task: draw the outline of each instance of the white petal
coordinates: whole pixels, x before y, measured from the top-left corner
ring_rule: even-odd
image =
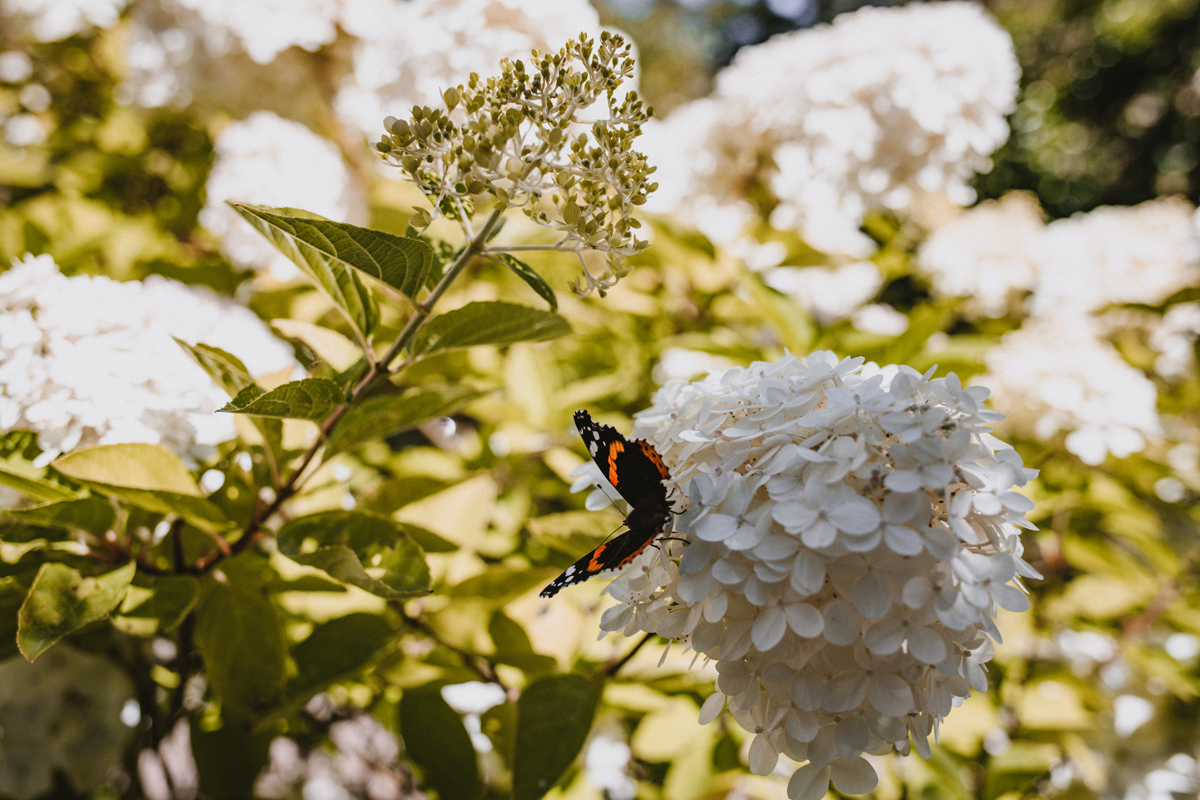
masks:
[[[821,708],[822,700],[825,690],[825,681],[822,675],[811,670],[805,670],[795,677],[791,686],[791,696],[797,707],[805,711],[815,711]]]
[[[888,547],[897,555],[912,556],[919,554],[925,546],[919,534],[912,528],[907,525],[888,524],[883,527],[884,539]]]
[[[757,558],[767,561],[773,561],[785,558],[794,554],[801,544],[794,536],[774,535],[767,538],[754,548],[753,555]]]
[[[852,496],[836,504],[828,511],[826,516],[839,530],[853,534],[865,534],[877,528],[881,520],[878,507],[872,501],[860,496]]]
[[[832,782],[842,793],[852,795],[860,795],[870,792],[875,789],[878,784],[878,776],[871,764],[863,758],[859,757],[854,759],[837,759],[831,763],[830,768]]]
[[[779,643],[787,629],[788,621],[783,609],[778,606],[771,606],[761,611],[753,623],[752,632],[752,640],[755,647],[759,652],[767,652]]]
[[[854,585],[851,595],[851,599],[856,609],[865,617],[869,619],[878,619],[883,617],[891,607],[892,601],[892,591],[888,585],[876,571],[872,570],[861,575]]]
[[[676,590],[678,598],[687,603],[697,602],[708,596],[712,589],[714,584],[712,572],[706,570],[691,574],[684,574],[679,577]]]
[[[837,599],[828,604],[823,611],[825,626],[824,636],[829,642],[836,645],[846,645],[852,642],[858,635],[862,622],[862,617],[848,601]]]
[[[717,691],[707,698],[701,708],[699,718],[699,723],[705,725],[715,720],[724,709],[726,700],[726,695],[721,692]]]
[[[816,766],[810,763],[799,768],[792,776],[787,785],[787,797],[791,800],[822,800],[828,790],[830,781],[830,768],[826,766]]]
[[[712,574],[715,579],[723,585],[730,586],[739,584],[749,576],[752,570],[751,566],[741,558],[731,555],[717,560],[713,565]]]
[[[864,634],[864,642],[872,654],[879,655],[889,655],[898,651],[904,640],[904,630],[899,619],[894,617],[888,617],[871,625]]]
[[[922,481],[920,476],[917,472],[906,470],[897,470],[885,476],[884,485],[893,492],[902,493],[917,492],[922,486]]]
[[[843,758],[851,758],[861,755],[868,745],[870,740],[870,733],[867,725],[861,715],[855,714],[843,718],[835,724],[835,742],[839,755]]]
[[[867,676],[865,671],[841,674],[827,683],[821,707],[824,711],[835,714],[841,713],[857,708],[865,696],[867,688]]]
[[[812,741],[819,729],[819,720],[815,714],[797,709],[792,709],[788,715],[787,724],[787,731],[790,736],[800,742],[806,743]]]
[[[739,527],[738,518],[722,514],[710,514],[697,523],[695,533],[700,540],[711,542],[719,542],[733,535]]]
[[[814,638],[820,635],[824,629],[824,619],[821,613],[813,606],[807,603],[791,603],[784,607],[788,625],[798,635],[804,638]]]
[[[719,591],[707,598],[704,603],[703,618],[710,623],[714,623],[720,620],[726,613],[728,605],[728,594],[723,591]]]
[[[790,582],[792,587],[803,597],[818,592],[824,584],[826,572],[824,559],[811,551],[803,550],[795,557]]]
[[[932,584],[928,578],[922,575],[910,579],[905,585],[902,591],[902,601],[908,607],[914,609],[923,607],[932,596],[933,592]]]
[[[882,714],[889,717],[898,717],[906,714],[913,709],[914,698],[910,685],[895,673],[883,672],[876,672],[871,677],[868,684],[868,698],[872,706]]]
[[[816,511],[806,503],[799,501],[784,501],[776,504],[771,513],[773,519],[791,532],[796,532],[810,525],[817,517]]]
[[[817,549],[828,547],[837,539],[838,531],[831,523],[823,519],[819,519],[801,534],[801,539],[804,545],[810,548]]]
[[[759,775],[769,775],[774,769],[778,761],[778,756],[767,735],[759,734],[753,738],[749,752],[749,766],[752,773]]]
[[[991,593],[997,605],[1009,611],[1022,612],[1030,609],[1030,601],[1025,595],[1013,586],[1002,585],[992,587]]]
[[[707,566],[711,560],[715,549],[711,543],[699,540],[695,540],[688,544],[679,563],[679,572],[686,574],[695,573]]]
[[[940,664],[946,657],[947,651],[945,643],[940,635],[928,628],[921,626],[910,626],[907,638],[909,651],[917,660],[929,665]]]

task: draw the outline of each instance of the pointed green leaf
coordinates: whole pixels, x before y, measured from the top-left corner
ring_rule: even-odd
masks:
[[[511,269],[514,273],[524,281],[541,297],[547,301],[552,311],[557,311],[558,306],[555,292],[550,286],[531,266],[511,255],[504,253],[495,253],[490,256]]]
[[[603,687],[600,681],[592,682],[579,675],[559,675],[542,679],[525,688],[517,702],[517,727],[513,774],[513,800],[537,800],[545,795],[559,780],[578,755],[587,737]]]
[[[385,598],[396,599],[425,594],[430,586],[430,574],[421,549],[408,535],[404,527],[388,519],[356,511],[332,511],[301,517],[286,524],[277,535],[280,552],[297,562],[323,570],[333,578]]]
[[[255,800],[254,783],[267,768],[270,759],[269,750],[271,741],[279,734],[275,730],[255,730],[250,718],[227,707],[221,709],[221,726],[213,730],[204,715],[189,714],[191,754],[195,761],[199,792],[192,788],[193,796],[226,800]]]
[[[457,545],[438,535],[421,527],[405,523],[396,523],[408,534],[410,538],[418,544],[425,553],[439,553],[452,552],[458,549]]]
[[[225,580],[206,579],[196,617],[195,641],[203,657],[209,682],[224,702],[238,708],[253,709],[271,705],[281,694],[285,683],[286,643],[283,629],[273,604],[259,582],[234,574],[226,574]]]
[[[172,631],[194,607],[198,599],[200,583],[196,578],[189,576],[168,576],[155,579],[149,587],[131,586],[126,594],[120,610],[113,618],[113,625],[121,631],[136,636],[151,636]]]
[[[482,796],[482,788],[474,749],[461,717],[443,699],[437,686],[427,686],[405,690],[399,704],[399,725],[408,758],[423,770],[425,784],[437,790],[441,798],[457,800],[470,800]]]
[[[78,571],[60,563],[48,563],[42,565],[19,611],[17,641],[20,651],[31,662],[61,638],[89,623],[106,617],[123,598],[135,573],[136,565],[131,562],[121,567],[95,577],[83,577]]]
[[[520,305],[495,301],[471,303],[433,318],[418,333],[410,346],[414,356],[423,356],[440,351],[469,346],[507,344],[522,341],[541,341],[560,337],[570,333],[572,329],[564,318],[555,314]]]
[[[43,470],[36,469],[14,458],[15,459],[0,459],[0,484],[18,490],[31,498],[42,502],[63,500],[76,497],[75,493],[58,484],[46,479]]]
[[[346,399],[342,390],[335,382],[321,378],[309,378],[288,383],[266,392],[255,385],[247,387],[219,411],[277,418],[305,419],[319,422],[327,418]]]
[[[270,326],[286,338],[299,341],[312,350],[318,359],[327,364],[336,372],[343,372],[364,357],[361,348],[344,335],[331,329],[303,321],[282,318],[271,321]]]
[[[176,343],[210,376],[217,385],[231,397],[235,396],[245,388],[254,384],[254,380],[240,359],[224,350],[204,344],[192,345],[175,337]]]
[[[350,679],[360,672],[386,647],[396,638],[396,631],[381,617],[374,614],[356,613],[332,620],[315,628],[307,638],[293,649],[292,656],[297,668],[297,675],[288,683],[285,704],[300,704],[316,693],[339,681]]]
[[[201,496],[197,485],[179,457],[162,446],[143,443],[130,443],[114,445],[102,445],[78,450],[61,457],[50,464],[61,474],[100,492],[121,497],[141,508],[160,513],[176,513],[209,532],[227,527],[230,523],[218,507]]]
[[[514,666],[529,675],[557,671],[557,661],[552,657],[539,654],[534,651],[530,639],[520,624],[510,618],[500,611],[495,611],[488,625],[488,632],[495,647],[495,654],[490,658],[495,662]]]
[[[429,419],[454,413],[483,393],[463,384],[420,387],[404,395],[387,395],[372,397],[349,410],[334,429],[326,446],[326,457],[348,450],[367,441],[374,440],[414,426]]]
[[[115,511],[112,504],[96,496],[76,499],[56,501],[24,509],[5,511],[12,517],[45,526],[57,527],[67,530],[83,530],[102,537],[114,523]]]

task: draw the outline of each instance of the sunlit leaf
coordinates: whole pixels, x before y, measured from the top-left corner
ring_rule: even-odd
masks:
[[[351,408],[334,429],[326,446],[326,456],[351,449],[364,442],[380,438],[411,427],[429,419],[454,413],[483,393],[463,384],[422,386],[405,395],[388,395],[372,397]]]
[[[115,519],[115,511],[111,503],[97,497],[82,498],[56,501],[24,509],[14,510],[5,510],[7,514],[15,518],[45,526],[57,527],[67,530],[81,530],[102,536],[112,526]]]
[[[335,382],[321,378],[308,378],[287,383],[267,392],[256,386],[249,386],[218,411],[268,417],[321,421],[327,418],[335,408],[345,402],[345,394]]]
[[[49,563],[42,565],[19,611],[17,641],[20,651],[31,662],[61,638],[89,623],[106,617],[123,598],[136,571],[136,565],[131,562],[109,572],[93,577],[85,577],[78,571],[60,563]]]
[[[560,675],[541,679],[525,688],[517,702],[517,727],[513,774],[513,794],[515,800],[537,800],[554,787],[579,754],[589,732],[603,687],[602,681],[591,681],[579,675]]]
[[[207,531],[222,529],[230,524],[221,510],[202,496],[195,482],[180,458],[162,446],[142,443],[97,446],[74,451],[52,462],[53,468],[67,477],[103,493],[121,497],[141,508],[160,513],[176,513]]]
[[[297,675],[288,683],[285,704],[289,705],[302,703],[314,694],[339,681],[353,677],[364,669],[380,651],[396,639],[396,631],[380,616],[364,613],[355,613],[332,620],[316,627],[310,635],[293,649],[292,656],[297,668]]]
[[[335,579],[388,599],[400,599],[427,593],[430,583],[430,574],[421,549],[409,536],[405,527],[388,519],[356,511],[332,511],[296,518],[283,527],[277,535],[280,552],[298,563],[321,569]]]
[[[372,295],[354,269],[375,265],[382,271],[375,258],[395,255],[397,265],[405,258],[397,253],[398,248],[378,245],[379,250],[373,250],[372,243],[382,243],[387,235],[377,231],[365,231],[366,241],[359,241],[344,229],[364,230],[326,220],[314,214],[294,209],[257,207],[243,204],[230,203],[242,216],[300,268],[343,314],[365,343],[379,325],[379,309]],[[395,274],[390,267],[386,273],[393,277],[409,277]],[[402,242],[413,241],[392,237]]]
[[[171,632],[195,606],[199,595],[199,579],[186,575],[158,577],[148,587],[132,586],[126,594],[120,610],[113,618],[113,625],[123,632],[138,636],[148,636]]]
[[[192,345],[176,337],[175,342],[196,361],[223,391],[232,398],[248,386],[255,384],[253,378],[241,360],[222,349],[201,343]]]
[[[528,264],[513,256],[505,253],[495,253],[490,256],[511,269],[514,273],[524,281],[541,297],[548,303],[552,311],[557,311],[558,305],[554,291],[546,281]]]
[[[497,345],[525,341],[540,341],[557,338],[571,333],[571,328],[564,318],[556,314],[516,304],[494,301],[484,301],[471,303],[435,317],[421,329],[409,347],[414,356],[425,356],[435,352],[478,345]]]
[[[359,346],[340,333],[325,327],[302,321],[280,318],[271,321],[271,326],[285,337],[299,341],[312,350],[315,355],[338,373],[354,365],[364,355]]]

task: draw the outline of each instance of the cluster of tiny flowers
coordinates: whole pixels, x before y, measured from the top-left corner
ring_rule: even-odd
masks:
[[[143,281],[117,282],[105,277],[63,276],[50,256],[26,257],[0,276],[0,430],[36,431],[43,456],[52,456],[82,445],[139,442],[161,443],[184,456],[203,456],[206,448],[234,437],[232,417],[213,413],[229,399],[171,338],[219,347],[241,358],[255,376],[295,365],[290,347],[274,337],[252,312],[207,290],[152,276]]]
[[[1005,117],[1014,108],[1019,71],[1010,36],[975,3],[943,2],[884,9],[868,7],[836,17],[831,24],[774,37],[763,44],[742,49],[731,66],[719,73],[714,95],[682,109],[665,122],[667,135],[654,137],[659,146],[647,149],[653,161],[664,166],[662,183],[675,187],[673,210],[696,218],[714,203],[739,209],[744,198],[771,210],[769,220],[775,228],[797,230],[816,249],[862,257],[874,250],[872,242],[858,228],[869,211],[919,214],[928,201],[968,205],[975,197],[967,182],[974,172],[990,169],[989,155],[1009,136]]]
[[[1033,503],[1014,490],[1036,474],[986,427],[999,416],[981,408],[987,389],[962,386],[953,375],[936,380],[905,367],[864,367],[861,359],[839,360],[829,351],[737,368],[691,383],[673,382],[660,389],[651,408],[637,415],[633,433],[655,445],[672,472],[671,485],[682,491],[673,535],[687,542],[678,560],[652,547],[606,589],[619,603],[606,611],[600,624],[605,631],[650,632],[681,641],[717,664],[717,689],[700,712],[706,723],[728,707],[736,721],[754,735],[748,755],[752,772],[769,775],[782,755],[806,764],[793,774],[787,791],[792,800],[820,798],[831,780],[845,793],[869,792],[878,778],[862,754],[915,749],[928,758],[928,738],[958,699],[987,688],[985,664],[992,657],[997,607],[1019,612],[1030,606],[1017,577],[1040,577],[1023,559],[1018,531]]]
[[[993,390],[993,405],[1008,417],[1004,429],[1023,432],[1040,440],[1049,440],[1065,432],[1064,446],[1088,465],[1101,464],[1109,453],[1121,459],[1134,453],[1162,434],[1157,408],[1157,391],[1153,383],[1139,370],[1126,363],[1114,347],[1098,335],[1096,319],[1069,314],[1064,316],[1036,317],[1026,321],[1022,327],[1005,335],[984,357],[989,372],[978,377],[979,382]]]
[[[653,170],[632,146],[650,112],[632,90],[618,100],[618,88],[634,71],[630,48],[620,36],[602,33],[597,44],[583,33],[552,56],[534,53],[531,63],[502,61],[502,75],[484,80],[473,74],[465,85],[447,89],[443,95],[446,110],[415,106],[408,121],[387,117],[387,132],[376,146],[386,163],[397,167],[428,196],[435,213],[468,224],[478,195],[491,195],[504,207],[520,207],[531,220],[558,233],[556,248],[578,254],[583,276],[574,288],[581,294],[609,288],[627,271],[623,261],[647,246],[633,234],[640,224],[631,214],[658,185],[647,181]],[[593,275],[583,257],[586,251],[602,252],[608,256],[608,274]],[[415,224],[425,225],[434,217],[422,211]],[[602,106],[604,117],[587,124]]]
[[[445,88],[465,83],[473,72],[485,77],[498,73],[501,60],[520,58],[535,49],[545,53],[582,31],[597,37],[601,31],[598,14],[586,0],[415,0],[399,4],[357,3],[348,6],[340,26],[355,38],[352,69],[334,101],[338,114],[366,135],[374,135],[389,110],[438,105]]]
[[[216,139],[214,146],[215,159],[206,184],[206,202],[198,221],[219,238],[222,252],[234,263],[247,268],[267,268],[276,279],[286,280],[299,273],[294,264],[256,231],[225,201],[274,206],[300,207],[336,221],[359,223],[367,221],[366,199],[335,145],[299,123],[284,119],[268,111],[258,111],[246,119],[229,124]]]

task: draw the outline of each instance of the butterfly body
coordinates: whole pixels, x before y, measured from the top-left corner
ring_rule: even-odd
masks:
[[[672,513],[664,481],[670,479],[670,473],[656,449],[644,440],[627,440],[617,429],[594,422],[586,411],[577,411],[573,419],[593,459],[612,485],[629,504],[631,509],[624,521],[629,530],[585,555],[548,585],[541,593],[541,597],[551,597],[564,587],[581,582],[595,574],[625,566],[656,539],[670,522]]]

